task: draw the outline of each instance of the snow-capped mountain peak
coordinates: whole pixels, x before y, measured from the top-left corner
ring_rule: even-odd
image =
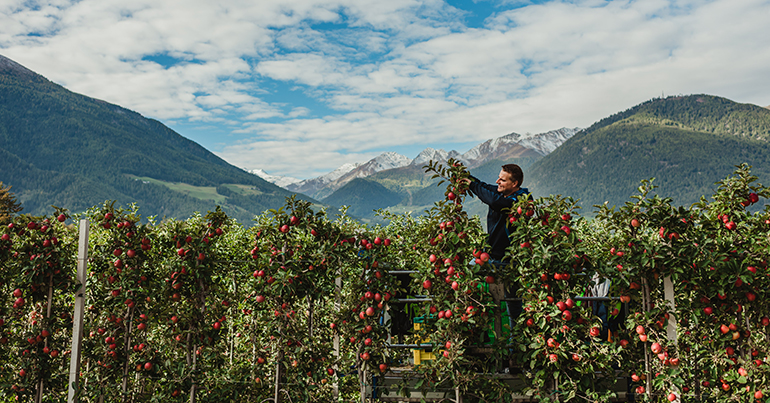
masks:
[[[562,128],[557,130],[553,130],[548,132],[539,134],[520,140],[519,142],[522,146],[536,150],[542,154],[545,155],[549,154],[566,141],[577,133],[581,129],[577,128]]]
[[[444,162],[451,158],[457,158],[460,154],[453,150],[451,152],[447,152],[442,149],[437,150],[429,147],[420,152],[411,163],[410,165],[417,166],[422,166],[426,164],[431,160],[436,161],[440,161]]]
[[[270,175],[261,170],[250,171],[277,185],[292,191],[320,198],[328,195],[354,179],[367,177],[381,171],[408,166],[422,167],[430,161],[446,162],[450,158],[458,159],[471,168],[477,167],[492,159],[509,159],[523,157],[534,157],[547,155],[575,134],[579,129],[562,128],[544,133],[522,135],[517,133],[513,133],[483,142],[465,153],[461,154],[454,150],[448,152],[442,149],[427,148],[420,152],[413,160],[394,152],[386,152],[364,163],[347,163],[327,174],[316,178],[301,180]]]
[[[579,129],[560,128],[560,129],[534,135],[522,135],[514,132],[507,135],[485,141],[463,154],[461,158],[469,167],[473,167],[478,166],[491,159],[498,158],[504,158],[527,155],[535,153],[543,156],[548,154],[554,150],[565,141],[574,135]]]
[[[412,161],[407,157],[402,155],[394,152],[386,152],[371,160],[363,165],[370,164],[375,168],[375,172],[379,172],[379,171],[407,166]]]
[[[271,175],[261,169],[255,169],[248,172],[258,176],[265,180],[278,186],[284,188],[293,183],[299,182],[300,180],[292,177]]]
[[[291,191],[310,195],[314,195],[317,191],[326,187],[340,178],[346,175],[360,166],[362,164],[356,163],[346,163],[339,167],[333,171],[321,176],[314,178],[302,180],[291,184],[286,187],[286,189]]]

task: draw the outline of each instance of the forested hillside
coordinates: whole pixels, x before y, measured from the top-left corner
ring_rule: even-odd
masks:
[[[187,139],[160,123],[118,106],[73,93],[4,58],[0,68],[0,180],[11,186],[23,205],[25,213],[39,214],[52,204],[77,212],[110,199],[124,205],[136,202],[143,206],[142,214],[184,218],[195,212],[212,210],[216,204],[222,205],[228,213],[246,222],[266,209],[282,205],[289,192],[229,164],[191,140]],[[230,185],[230,190],[226,196],[218,192],[225,185]]]
[[[639,184],[640,180],[654,178],[659,192],[673,198],[676,204],[688,205],[713,192],[716,179],[724,177],[735,169],[736,164],[747,163],[753,166],[753,173],[764,183],[770,182],[770,145],[767,141],[770,130],[770,111],[753,105],[738,104],[727,99],[704,95],[695,95],[652,100],[602,120],[574,136],[555,151],[533,165],[531,173],[533,191],[538,196],[553,194],[569,195],[581,199],[583,208],[591,211],[593,205],[608,202],[610,206],[622,203]]]

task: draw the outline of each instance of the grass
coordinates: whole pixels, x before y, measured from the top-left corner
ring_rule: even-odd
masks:
[[[260,191],[255,187],[250,185],[234,184],[225,184],[221,186],[226,187],[236,193],[244,195],[259,195],[264,193]]]
[[[175,183],[163,181],[147,177],[140,177],[129,175],[130,178],[156,184],[162,185],[174,191],[202,200],[212,200],[217,203],[224,203],[228,199],[224,196],[217,193],[216,187],[210,186],[195,186],[183,183]]]

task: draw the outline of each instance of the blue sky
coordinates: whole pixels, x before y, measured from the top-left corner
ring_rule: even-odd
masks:
[[[0,0],[0,53],[78,93],[115,103],[160,121],[237,166],[301,178],[315,177],[348,162],[364,162],[384,152],[395,151],[412,158],[426,146],[463,152],[478,143],[513,132],[534,134],[564,127],[585,127],[602,118],[660,95],[705,93],[763,106],[770,106],[770,23],[770,0],[574,0],[570,1],[482,0],[226,0],[215,2],[204,0]]]

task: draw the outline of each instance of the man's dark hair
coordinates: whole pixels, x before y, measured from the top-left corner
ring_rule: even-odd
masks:
[[[506,164],[502,166],[502,170],[510,174],[513,181],[517,181],[518,186],[522,186],[523,180],[523,171],[518,165],[514,164]]]

